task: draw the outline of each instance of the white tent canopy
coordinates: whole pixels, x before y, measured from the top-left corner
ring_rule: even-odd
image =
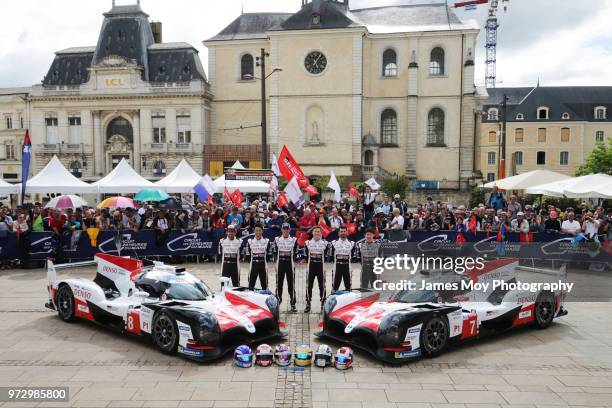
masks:
[[[244,170],[246,169],[238,159],[232,166],[231,168],[240,170]]]
[[[11,184],[6,182],[5,181],[0,179],[0,194],[4,195],[9,194],[15,194],[20,192],[20,186]]]
[[[193,188],[202,177],[194,171],[187,161],[183,159],[173,171],[161,180],[158,181],[154,184],[161,189],[169,193],[193,193]]]
[[[591,174],[582,179],[580,183],[573,185],[565,189],[565,196],[572,198],[612,198],[612,176],[604,174]]]
[[[96,187],[77,178],[67,170],[55,155],[47,165],[37,174],[27,181],[26,188],[26,193],[30,194],[35,193],[60,193],[64,194],[77,193],[96,193]],[[21,184],[17,184],[18,188],[21,189]]]
[[[572,178],[556,182],[535,186],[526,190],[527,194],[540,194],[558,197],[566,196],[572,198],[612,198],[612,176],[601,174],[591,174],[589,175]]]
[[[99,193],[132,194],[136,193],[145,188],[156,188],[155,184],[147,180],[138,174],[129,164],[125,159],[122,159],[120,163],[105,177],[93,184]]]
[[[226,187],[231,192],[237,189],[239,189],[241,193],[270,193],[270,185],[262,181],[256,180],[226,180],[224,175],[214,180],[215,190],[216,193],[223,193]]]
[[[535,170],[533,171],[506,178],[490,182],[484,185],[485,188],[492,188],[496,186],[504,190],[524,190],[534,186],[558,181],[571,178],[569,176],[547,170]]]

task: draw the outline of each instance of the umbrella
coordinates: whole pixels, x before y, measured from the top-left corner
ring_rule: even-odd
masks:
[[[126,208],[130,207],[131,208],[135,208],[135,203],[131,198],[120,196],[114,196],[116,197],[111,197],[104,200],[99,204],[98,204],[97,208],[106,208],[113,207]]]
[[[485,188],[492,188],[496,186],[504,190],[523,190],[528,188],[546,183],[554,182],[571,178],[569,176],[547,170],[536,170],[491,182],[484,185]]]
[[[161,201],[166,200],[171,197],[167,193],[162,191],[159,189],[143,189],[138,192],[134,198],[134,200],[142,202],[157,202]]]
[[[44,207],[48,208],[67,209],[70,208],[74,209],[83,207],[88,206],[87,202],[80,197],[75,195],[60,195],[50,200]]]

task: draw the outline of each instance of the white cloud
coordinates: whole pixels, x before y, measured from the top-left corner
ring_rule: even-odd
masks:
[[[585,7],[584,3],[571,0],[555,0],[553,8],[550,0],[516,0],[511,2],[508,14],[499,13],[501,24],[498,49],[498,78],[504,81],[503,85],[533,85],[539,76],[543,84],[550,85],[580,84],[585,85],[612,84],[612,70],[607,69],[612,61],[609,23],[612,19],[611,1],[589,0],[589,4],[597,7]],[[47,72],[55,51],[72,46],[95,45],[103,18],[102,14],[110,9],[111,0],[25,0],[11,3],[10,18],[0,23],[0,87],[21,86],[39,83]],[[217,33],[239,15],[243,6],[245,12],[268,11],[296,11],[302,0],[225,0],[221,2],[190,0],[142,0],[141,4],[152,20],[162,21],[164,41],[187,41],[198,49],[206,68],[207,52],[201,41]],[[479,38],[480,44],[477,50],[477,81],[484,84],[484,29]],[[350,0],[353,7],[417,1],[413,0]],[[462,18],[475,18],[483,24],[486,17],[486,7],[480,7],[476,12],[457,11]],[[118,0],[121,4],[134,2],[130,0]],[[436,2],[440,0],[418,0]]]

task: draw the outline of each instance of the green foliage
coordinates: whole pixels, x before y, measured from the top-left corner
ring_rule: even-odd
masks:
[[[596,173],[602,173],[612,175],[612,139],[609,138],[608,145],[602,142],[597,143],[596,147],[587,158],[584,165],[579,167],[576,172],[576,176],[581,176]]]
[[[403,198],[404,198],[406,190],[409,184],[405,176],[399,177],[392,177],[384,179],[382,184],[382,188],[383,192],[387,194],[388,196],[392,197],[396,194],[398,194]]]
[[[485,192],[481,185],[474,183],[470,185],[470,189],[469,206],[471,208],[477,207],[481,203],[486,204],[485,200],[486,200]]]

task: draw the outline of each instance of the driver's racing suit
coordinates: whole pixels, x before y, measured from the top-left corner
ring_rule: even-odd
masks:
[[[248,283],[249,290],[254,290],[257,279],[259,278],[262,290],[268,290],[267,267],[267,256],[270,244],[268,239],[263,237],[259,239],[253,238],[249,239],[247,247],[250,258],[250,271]]]
[[[242,244],[242,240],[238,238],[231,239],[227,238],[222,238],[219,243],[219,252],[221,256],[222,271],[221,276],[231,278],[232,286],[236,287],[240,286],[240,278],[239,261],[240,251]]]
[[[280,236],[275,238],[275,242],[277,259],[277,276],[276,295],[280,303],[282,303],[283,287],[284,281],[286,276],[291,307],[296,305],[295,276],[294,259],[297,249],[297,239],[294,237],[286,237]]]

